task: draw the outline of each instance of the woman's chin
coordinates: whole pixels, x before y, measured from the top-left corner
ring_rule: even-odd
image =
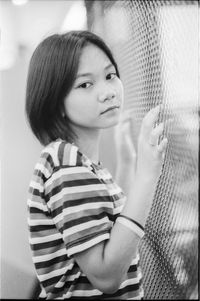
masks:
[[[101,123],[102,124],[102,128],[107,128],[117,125],[119,123],[120,115],[121,112],[120,109],[116,109],[116,110],[109,111],[103,115],[102,114],[103,119]]]
[[[119,122],[119,115],[118,117],[114,119],[114,117],[111,121],[111,119],[103,124],[102,127],[102,128],[106,128],[104,129],[116,126]]]

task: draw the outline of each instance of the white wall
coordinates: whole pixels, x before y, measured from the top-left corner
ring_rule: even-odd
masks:
[[[1,71],[0,93],[1,101],[0,119],[1,131],[0,147],[1,155],[1,246],[1,290],[0,297],[7,299],[13,298],[22,299],[30,298],[35,280],[35,273],[32,261],[28,240],[27,213],[27,195],[28,187],[33,170],[35,164],[41,149],[40,145],[33,136],[27,124],[24,111],[25,103],[25,92],[28,63],[34,47],[44,36],[52,31],[56,31],[61,25],[71,1],[32,1],[23,7],[16,7],[9,1],[1,1],[0,6],[1,43],[6,40],[6,53],[12,52],[16,54],[14,64],[9,69]],[[1,53],[1,60],[5,60]]]
[[[2,116],[2,131],[1,154],[1,245],[2,267],[2,297],[12,298],[13,294],[18,297],[18,286],[16,285],[17,292],[13,292],[15,283],[20,284],[20,277],[27,282],[24,283],[30,287],[33,274],[29,247],[28,242],[26,201],[27,197],[27,190],[33,168],[33,164],[37,157],[40,150],[39,144],[35,140],[31,134],[26,123],[24,112],[25,94],[25,87],[27,68],[27,64],[23,56],[19,58],[12,69],[7,71],[2,72],[1,78]],[[16,270],[20,269],[22,273],[18,272],[18,276],[13,272],[11,266]],[[22,297],[23,291],[19,290]],[[13,284],[12,290],[10,284]],[[26,278],[24,274],[27,274]]]

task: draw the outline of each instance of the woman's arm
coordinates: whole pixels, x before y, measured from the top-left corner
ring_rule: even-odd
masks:
[[[120,186],[127,197],[128,197],[131,187],[135,180],[136,164],[137,155],[136,152],[135,147],[133,143],[133,135],[135,128],[135,123],[133,118],[128,114],[123,113],[123,118],[115,128],[114,134],[115,136],[116,152],[116,156],[117,164],[114,178],[116,182]]]
[[[81,269],[96,288],[105,293],[112,293],[116,291],[125,277],[132,260],[136,255],[140,238],[137,234],[125,226],[117,222],[115,222],[110,234],[110,239],[102,242],[82,252],[76,254],[74,257]],[[135,179],[122,212],[125,215],[135,220],[144,226],[146,220],[151,206],[158,179],[159,178],[163,161],[163,157],[167,144],[166,138],[162,140],[158,146],[152,146],[151,143],[156,144],[163,131],[163,124],[153,127],[158,118],[159,111],[159,107],[156,107],[148,112],[143,121],[142,124],[138,141],[138,152]]]

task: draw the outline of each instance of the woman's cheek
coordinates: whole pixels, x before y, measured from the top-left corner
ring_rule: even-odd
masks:
[[[118,78],[117,88],[117,92],[119,100],[121,104],[122,105],[123,105],[124,99],[124,89],[122,81]]]

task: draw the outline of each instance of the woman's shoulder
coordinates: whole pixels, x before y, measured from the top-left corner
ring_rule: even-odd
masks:
[[[44,158],[44,157],[48,160],[52,162],[53,167],[64,166],[78,166],[82,165],[82,155],[79,151],[77,146],[66,141],[59,139],[57,139],[49,144],[43,149],[41,153],[41,157]]]
[[[41,152],[38,160],[35,166],[34,171],[34,176],[39,175],[45,181],[51,177],[54,172],[55,171],[63,167],[67,168],[68,167],[79,167],[83,165],[82,160],[82,154],[79,152],[78,147],[70,143],[60,139],[57,139],[44,147]]]

